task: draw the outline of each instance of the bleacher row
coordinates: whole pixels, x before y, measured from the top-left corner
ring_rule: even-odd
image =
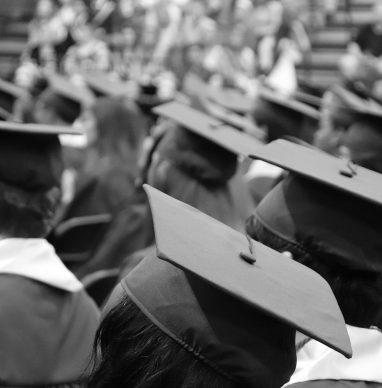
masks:
[[[347,9],[346,0],[340,0],[339,9],[333,17],[327,20],[326,24],[321,27],[315,27],[310,33],[310,37],[312,45],[312,52],[298,68],[298,73],[299,79],[321,88],[326,88],[338,79],[338,62],[340,58],[345,52],[348,43],[354,31],[361,26],[369,22],[372,18],[371,8],[373,4],[373,0],[348,0],[351,9]]]
[[[310,33],[312,45],[312,52],[298,68],[299,79],[321,88],[331,85],[338,77],[338,60],[344,53],[354,30],[360,26],[370,21],[372,17],[371,8],[374,0],[349,0],[350,12],[346,7],[346,0],[342,0],[338,10],[333,18],[329,19],[323,27],[315,27]],[[9,78],[21,55],[26,46],[28,31],[28,24],[37,0],[1,0],[0,5],[0,77]],[[316,0],[310,0],[313,5]]]

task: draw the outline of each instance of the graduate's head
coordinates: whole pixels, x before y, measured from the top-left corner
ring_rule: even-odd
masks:
[[[44,237],[50,229],[53,217],[60,200],[61,188],[61,176],[63,169],[61,154],[61,148],[58,138],[59,133],[66,132],[67,128],[62,128],[38,125],[32,125],[3,122],[0,126],[0,235],[8,237],[31,238]]]
[[[180,346],[151,322],[128,296],[124,295],[105,316],[97,332],[95,353],[101,351],[102,359],[90,379],[90,385],[95,388],[118,387],[129,386],[134,387],[144,383],[147,388],[154,388],[162,386],[169,388],[184,388],[188,387],[211,388],[236,388],[236,385],[218,374],[213,370],[190,354],[187,350]],[[114,335],[118,332],[118,340]]]
[[[382,293],[382,268],[380,257],[382,234],[382,206],[377,203],[380,199],[379,187],[382,183],[382,177],[375,173],[360,167],[356,170],[351,164],[318,151],[286,142],[280,142],[273,144],[259,157],[293,171],[262,200],[247,223],[247,232],[255,239],[281,252],[289,251],[295,260],[305,264],[319,273],[327,280],[336,296],[347,323],[355,326],[366,327],[377,324],[376,320],[381,311]]]
[[[277,139],[285,137],[295,137],[308,143],[312,143],[314,135],[318,128],[319,112],[312,107],[302,102],[295,100],[291,97],[286,97],[279,95],[275,92],[263,90],[260,94],[255,104],[253,112],[254,118],[257,124],[265,129],[267,134],[267,141],[270,142]]]
[[[36,101],[34,114],[36,121],[41,124],[52,125],[71,125],[80,115],[84,107],[91,105],[93,96],[91,94],[85,87],[80,87],[74,84],[64,77],[56,74],[49,74],[47,77],[49,81],[49,85],[38,97]]]
[[[341,87],[334,87],[334,88],[326,92],[322,100],[321,111],[321,117],[319,125],[319,129],[315,134],[313,144],[317,147],[330,154],[340,156],[341,149],[348,130],[357,118],[358,110],[361,109],[366,100],[356,94]]]
[[[38,123],[49,125],[65,125],[72,124],[81,113],[81,107],[70,99],[58,94],[49,88],[40,94],[35,106],[35,118]]]
[[[238,163],[237,155],[242,153],[243,147],[251,150],[251,145],[258,144],[257,140],[245,134],[197,109],[178,102],[172,102],[156,107],[154,112],[165,119],[158,126],[159,132],[164,133],[161,140],[156,143],[156,147],[152,153],[155,157],[155,152],[170,161],[187,175],[200,182],[207,187],[216,187],[223,186],[232,178],[236,171]]]
[[[290,378],[296,364],[295,329],[299,330],[348,356],[351,351],[342,316],[328,285],[318,274],[291,260],[287,261],[280,254],[261,244],[248,240],[245,236],[193,208],[154,189],[146,186],[153,214],[157,248],[157,252],[148,256],[123,279],[109,299],[97,337],[98,361],[93,378],[96,387],[118,386],[173,387],[233,387],[237,388],[262,387],[280,387]]]
[[[347,157],[357,164],[377,172],[382,173],[382,108],[381,111],[381,116],[365,115],[359,116],[349,128],[343,141],[344,153],[347,153]]]
[[[142,115],[136,105],[130,102],[121,99],[106,97],[97,99],[93,107],[85,111],[81,121],[84,125],[87,134],[89,145],[97,149],[101,155],[110,155],[115,154],[126,158],[136,156],[140,151],[143,138],[145,134],[145,126]]]
[[[327,92],[323,100],[320,127],[314,138],[314,145],[326,152],[338,156],[344,156],[349,158],[354,162],[368,168],[378,171],[382,171],[379,160],[382,140],[381,130],[382,126],[382,106],[374,100],[369,98],[363,97],[339,87]]]

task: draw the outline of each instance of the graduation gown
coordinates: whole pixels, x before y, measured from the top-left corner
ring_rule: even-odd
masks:
[[[78,179],[78,185],[73,199],[64,211],[59,223],[75,217],[105,214],[111,215],[112,221],[102,240],[95,243],[96,247],[90,260],[70,269],[80,278],[95,271],[119,267],[124,259],[130,254],[151,244],[154,238],[151,216],[145,196],[142,190],[138,190],[135,186],[135,174],[129,170],[129,166],[125,165],[120,161],[104,157],[94,164],[93,169],[80,175]]]
[[[289,382],[283,387],[292,388],[340,388],[344,387],[353,388],[373,388],[382,387],[382,332],[377,329],[365,329],[347,325],[347,327],[353,350],[353,357],[348,359],[333,350],[314,340],[308,342],[297,352],[297,367]]]
[[[86,369],[90,363],[93,342],[99,319],[98,309],[84,290],[80,282],[65,267],[55,253],[51,245],[43,239],[6,239],[0,241],[0,387],[38,387],[73,388],[82,387],[87,374]]]

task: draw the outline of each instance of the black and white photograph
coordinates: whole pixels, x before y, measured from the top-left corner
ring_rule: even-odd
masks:
[[[0,0],[0,388],[382,388],[382,0]]]

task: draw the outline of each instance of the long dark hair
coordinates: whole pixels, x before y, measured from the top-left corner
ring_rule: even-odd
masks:
[[[97,138],[93,146],[101,157],[106,156],[117,157],[123,160],[129,161],[136,158],[140,151],[141,144],[145,133],[143,118],[137,107],[133,104],[116,98],[100,98],[95,104],[93,108],[93,112],[95,116],[97,124]]]
[[[104,318],[97,332],[93,353],[95,361],[95,366],[89,382],[89,388],[123,387],[134,388],[220,388],[236,388],[233,384],[199,361],[170,338],[163,333],[153,324],[147,318],[126,295]]]

